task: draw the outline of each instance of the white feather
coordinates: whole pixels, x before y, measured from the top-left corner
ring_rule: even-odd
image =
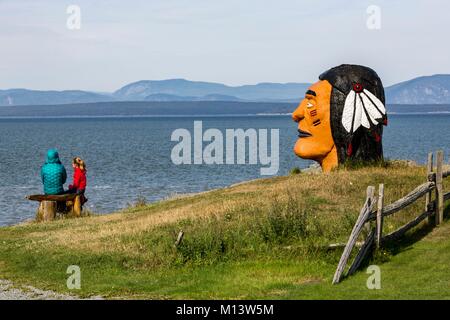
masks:
[[[366,114],[365,113],[364,111],[362,114],[361,121],[361,125],[366,128],[369,129],[370,129],[370,125],[371,126]]]
[[[370,123],[367,117],[366,112],[362,109],[364,109],[364,104],[363,106],[361,96],[358,92],[356,101],[357,105],[358,106],[356,107],[361,109],[361,125],[366,128],[369,129],[370,127]]]
[[[355,132],[361,125],[363,109],[361,101],[356,97],[355,114],[354,119],[353,128],[352,132]]]
[[[346,131],[350,133],[352,129],[352,123],[353,117],[355,110],[354,105],[356,96],[355,91],[351,90],[347,96],[344,105],[343,113],[342,118],[342,124]]]
[[[362,91],[374,102],[376,106],[382,114],[383,115],[387,114],[386,113],[386,109],[383,103],[373,94],[369,91],[365,89]]]
[[[366,94],[362,92],[360,95],[360,98],[361,96],[365,108],[373,124],[377,124],[382,117],[382,115],[377,109],[372,102],[367,96]]]

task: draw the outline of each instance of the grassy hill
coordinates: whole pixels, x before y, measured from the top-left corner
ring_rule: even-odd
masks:
[[[363,270],[336,286],[331,285],[331,280],[342,249],[328,250],[327,244],[346,241],[365,198],[366,186],[384,183],[386,204],[396,200],[424,182],[425,168],[391,163],[386,167],[374,167],[362,169],[342,169],[326,175],[301,173],[296,175],[258,180],[200,194],[175,198],[147,205],[142,204],[114,214],[73,219],[63,219],[48,223],[30,223],[0,229],[0,277],[12,280],[18,284],[30,284],[40,288],[66,292],[66,270],[69,265],[79,265],[82,273],[82,289],[73,293],[83,296],[100,295],[111,298],[158,298],[293,299],[367,299],[450,298],[450,223],[446,222],[441,226],[432,230],[423,225],[412,231],[404,241],[391,245],[368,263],[381,266],[382,290],[369,290],[365,287],[368,275]],[[423,211],[423,201],[392,217],[385,218],[386,233],[393,230]],[[186,232],[182,244],[175,248],[174,243],[180,230]],[[450,185],[448,178],[443,190],[448,190]],[[447,203],[446,216],[450,210]]]

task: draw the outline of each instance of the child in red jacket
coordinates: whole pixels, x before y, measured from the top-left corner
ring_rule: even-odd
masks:
[[[73,182],[69,187],[68,193],[76,193],[80,195],[81,195],[81,202],[83,205],[86,201],[87,203],[87,199],[84,195],[87,183],[86,174],[86,164],[81,158],[77,157],[73,159],[72,166],[74,170],[73,181]]]

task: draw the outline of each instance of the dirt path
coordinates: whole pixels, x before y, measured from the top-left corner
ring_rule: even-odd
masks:
[[[0,280],[0,300],[73,300],[80,299],[79,297],[71,295],[60,294],[53,291],[46,291],[35,288],[31,286],[18,286],[14,285],[11,281],[5,280]],[[92,297],[89,299],[102,299],[102,297]]]

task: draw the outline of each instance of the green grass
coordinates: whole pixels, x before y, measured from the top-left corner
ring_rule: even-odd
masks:
[[[336,286],[330,284],[342,249],[330,251],[326,248],[329,243],[345,242],[352,228],[365,197],[365,187],[385,182],[386,203],[396,200],[424,181],[425,168],[386,164],[369,168],[343,169],[327,175],[303,174],[259,180],[225,189],[148,204],[142,202],[122,212],[105,216],[91,216],[79,219],[64,219],[48,223],[32,223],[0,229],[0,278],[66,293],[66,270],[69,265],[79,265],[82,273],[82,289],[73,293],[83,296],[100,295],[111,298],[201,299],[219,298],[228,299],[363,299],[450,298],[450,276],[447,269],[450,264],[450,222],[429,231],[426,225],[422,225],[407,236],[403,242],[393,244],[367,262],[361,271]],[[425,204],[421,201],[406,210],[386,220],[386,232],[392,231],[422,211]],[[369,290],[366,286],[368,275],[363,270],[369,264],[377,264],[381,267],[382,290]],[[180,246],[175,247],[174,243],[180,229],[186,234]],[[450,187],[446,180],[445,191]],[[446,216],[450,209],[447,205]]]

